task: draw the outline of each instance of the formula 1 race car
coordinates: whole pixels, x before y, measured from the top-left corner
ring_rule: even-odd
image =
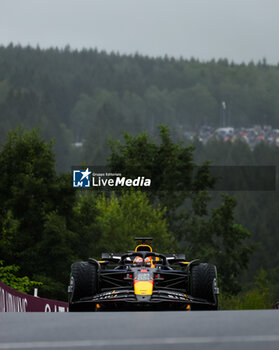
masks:
[[[68,289],[69,295],[69,311],[101,311],[124,310],[217,310],[219,290],[217,286],[217,271],[214,265],[206,263],[200,263],[199,260],[185,261],[185,256],[181,254],[161,254],[153,252],[151,247],[148,243],[152,238],[139,237],[135,239],[141,242],[134,250],[124,254],[103,253],[100,261],[91,258],[86,262],[76,262],[72,264],[70,282]]]

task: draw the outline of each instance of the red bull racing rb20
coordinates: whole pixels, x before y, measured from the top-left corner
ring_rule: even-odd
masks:
[[[200,263],[199,260],[186,261],[184,254],[162,254],[154,252],[149,243],[153,238],[140,237],[135,239],[141,243],[134,250],[124,254],[102,253],[102,260],[90,259],[86,262],[76,262],[72,264],[70,282],[68,289],[69,295],[69,311],[101,311],[124,310],[217,310],[219,290],[217,286],[217,273],[216,266],[206,263]]]

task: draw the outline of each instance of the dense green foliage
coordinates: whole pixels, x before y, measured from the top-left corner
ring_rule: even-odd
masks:
[[[255,191],[257,192],[249,191],[238,192],[232,193],[237,200],[236,213],[236,220],[251,232],[251,240],[256,248],[251,256],[248,273],[244,274],[243,283],[251,282],[258,271],[264,268],[267,273],[268,279],[273,286],[274,295],[278,298],[279,294],[279,261],[278,248],[279,244],[278,225],[278,214],[279,210],[278,191],[278,179],[279,149],[278,147],[262,144],[257,145],[253,151],[249,149],[248,145],[242,141],[235,144],[220,142],[211,142],[205,146],[200,143],[195,143],[195,158],[200,163],[208,159],[212,159],[212,164],[219,165],[273,165],[277,167],[277,172],[276,191]],[[216,194],[212,194],[216,199]]]
[[[139,191],[129,191],[124,193],[118,198],[114,195],[107,199],[103,194],[97,201],[97,208],[98,212],[97,221],[98,226],[102,234],[99,243],[99,252],[108,251],[124,252],[130,250],[135,244],[134,237],[143,236],[147,237],[150,236],[154,238],[154,243],[153,247],[156,251],[173,252],[175,246],[173,237],[168,231],[166,219],[164,217],[164,210],[150,206],[147,196]]]
[[[20,267],[15,265],[4,266],[4,262],[0,260],[0,281],[1,281],[10,287],[18,291],[23,293],[27,293],[31,291],[34,287],[38,287],[42,285],[42,283],[41,282],[31,281],[27,276],[21,277],[17,276],[19,269],[20,271]]]
[[[271,284],[267,277],[267,272],[262,268],[255,276],[254,281],[251,286],[237,296],[230,296],[223,293],[219,299],[220,309],[227,310],[235,310],[264,309],[268,309],[274,307],[274,292]]]
[[[47,276],[51,273],[58,279],[62,290],[67,279],[65,273],[74,257],[71,247],[73,243],[71,238],[72,234],[67,227],[72,214],[72,203],[76,195],[69,185],[71,179],[69,175],[57,175],[54,168],[54,155],[51,144],[47,144],[34,130],[28,133],[21,128],[9,133],[8,138],[0,153],[0,167],[2,171],[2,180],[0,184],[0,255],[7,265],[15,264],[20,266],[23,273],[44,283],[40,275]],[[55,260],[56,268],[52,268]]]
[[[146,194],[134,190],[117,195],[112,192],[110,196],[89,191],[78,196],[73,209],[74,213],[73,218],[73,230],[79,233],[79,241],[76,242],[76,250],[79,256],[83,259],[87,259],[89,256],[100,257],[102,252],[124,252],[135,247],[134,237],[139,236],[152,236],[156,239],[155,246],[159,250],[169,251],[175,246],[166,221],[164,216],[165,210],[160,207],[156,208],[152,208]]]

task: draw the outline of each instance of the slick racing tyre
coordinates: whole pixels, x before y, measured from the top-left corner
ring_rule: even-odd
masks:
[[[97,266],[93,264],[86,262],[77,262],[72,264],[71,270],[70,285],[71,290],[69,296],[69,311],[94,311],[96,306],[90,303],[74,304],[71,303],[81,299],[82,298],[90,297],[96,294],[97,290]]]
[[[191,307],[191,310],[217,310],[218,306],[217,295],[215,294],[215,290],[217,278],[217,273],[216,268],[214,265],[206,263],[201,263],[201,264],[193,266],[191,270],[191,295],[194,297],[205,299],[210,303],[214,304],[212,305],[193,304]]]

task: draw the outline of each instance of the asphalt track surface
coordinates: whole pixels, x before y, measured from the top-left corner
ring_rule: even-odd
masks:
[[[279,350],[279,310],[260,310],[258,311],[225,311],[173,312],[145,312],[67,313],[0,313],[0,349],[81,349],[106,350],[131,349],[135,350],[142,349],[163,350],[192,349],[221,350],[234,349],[263,349],[267,350],[274,349]]]

